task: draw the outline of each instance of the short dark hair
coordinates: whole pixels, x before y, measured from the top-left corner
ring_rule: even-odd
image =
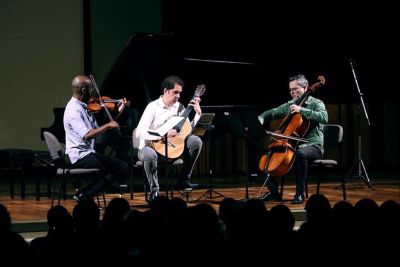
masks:
[[[175,84],[177,84],[183,87],[184,87],[184,82],[179,77],[175,76],[169,76],[165,78],[162,83],[161,86],[162,91],[163,91],[165,87],[168,90],[170,90],[174,88]]]

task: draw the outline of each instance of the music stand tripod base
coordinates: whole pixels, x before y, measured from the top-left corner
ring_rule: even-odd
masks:
[[[214,125],[212,125],[212,121],[215,116],[215,113],[202,113],[202,114],[197,123],[193,131],[193,134],[199,136],[204,136],[207,130],[208,131],[212,131],[214,127]],[[203,198],[206,200],[207,199],[212,199],[221,197],[226,198],[224,195],[216,191],[212,188],[212,177],[211,179],[212,173],[212,169],[210,169],[208,175],[209,184],[207,190],[203,195],[196,199],[196,201],[198,201]],[[210,141],[210,133],[207,137],[208,141]],[[213,192],[216,195],[218,196],[213,196]],[[210,158],[209,157],[209,162],[211,162]],[[209,152],[209,150],[206,151]]]
[[[181,192],[180,190],[180,194],[179,198],[185,199],[188,202],[193,202],[197,200],[195,199],[191,196],[192,190],[193,192],[192,188],[184,188]]]
[[[198,198],[195,200],[198,201],[203,198],[204,198],[204,200],[210,199],[221,198],[219,197],[226,198],[226,196],[213,189],[211,184],[211,180],[212,170],[210,170],[209,175],[209,186],[206,192]],[[213,196],[214,193],[217,196]]]

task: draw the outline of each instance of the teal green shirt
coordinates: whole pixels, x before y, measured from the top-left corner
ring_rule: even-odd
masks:
[[[299,146],[300,147],[311,145],[317,145],[323,152],[323,124],[326,124],[328,121],[328,115],[324,103],[320,100],[311,96],[309,96],[304,105],[300,109],[300,114],[304,117],[310,121],[310,128],[305,137],[310,141]],[[295,100],[291,100],[275,108],[268,110],[257,116],[262,124],[266,121],[270,121],[282,118],[289,114],[289,107],[294,104]]]

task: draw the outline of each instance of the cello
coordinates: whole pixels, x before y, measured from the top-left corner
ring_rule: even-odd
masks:
[[[304,137],[309,129],[310,123],[307,119],[303,118],[300,113],[289,113],[286,115],[278,129],[274,132],[267,131],[267,134],[271,135],[271,144],[268,146],[267,151],[261,158],[259,162],[259,169],[267,174],[267,177],[263,186],[264,187],[270,175],[275,176],[282,176],[289,172],[293,164],[297,147],[300,142],[309,142]],[[303,106],[310,94],[325,83],[325,78],[322,76],[318,76],[317,82],[309,87],[307,91],[296,100],[293,104],[300,106]]]

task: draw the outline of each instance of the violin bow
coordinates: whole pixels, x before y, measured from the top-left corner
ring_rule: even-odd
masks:
[[[111,115],[111,114],[107,108],[105,104],[103,99],[102,98],[96,82],[93,76],[93,75],[90,74],[89,77],[91,81],[93,86],[95,89],[97,93],[99,98],[99,102],[101,106],[102,107],[103,107],[107,114],[110,121],[114,121],[114,120]],[[118,126],[118,131],[121,136],[121,134],[120,129]]]

